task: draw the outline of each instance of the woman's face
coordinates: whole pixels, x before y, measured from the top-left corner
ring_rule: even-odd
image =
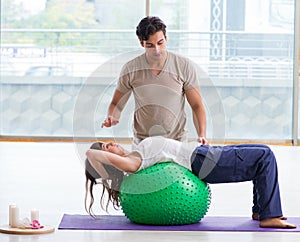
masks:
[[[122,147],[116,143],[112,142],[107,142],[109,143],[103,143],[101,147],[101,150],[105,151],[119,155],[125,155],[125,151],[123,147]]]

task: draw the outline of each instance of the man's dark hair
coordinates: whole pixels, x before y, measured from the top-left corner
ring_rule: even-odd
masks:
[[[138,37],[140,41],[145,41],[149,39],[149,36],[154,34],[159,31],[162,31],[165,36],[166,36],[166,26],[163,21],[159,18],[154,16],[149,16],[142,19],[139,24],[136,28],[136,34]]]

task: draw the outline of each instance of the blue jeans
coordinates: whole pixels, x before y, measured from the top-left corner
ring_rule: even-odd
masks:
[[[245,144],[245,145],[211,146],[200,146],[195,149],[191,158],[192,166],[192,172],[205,182],[213,184],[218,183],[240,182],[247,181],[253,181],[253,202],[252,213],[259,213],[259,219],[261,220],[265,218],[278,217],[282,216],[280,193],[278,181],[277,163],[274,154],[268,146],[264,145]]]

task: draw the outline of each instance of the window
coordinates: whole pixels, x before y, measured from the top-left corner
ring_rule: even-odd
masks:
[[[113,3],[102,0],[80,1],[42,0],[30,5],[24,0],[3,0],[2,4],[1,73],[1,124],[0,135],[6,137],[12,136],[55,137],[74,137],[74,123],[78,134],[84,137],[97,136],[109,136],[126,137],[131,136],[132,111],[129,106],[123,114],[121,123],[113,129],[100,129],[100,123],[105,117],[119,70],[124,62],[133,55],[142,51],[135,35],[135,28],[141,18],[145,17],[146,1],[118,0]],[[192,59],[209,75],[210,83],[201,85],[208,116],[208,138],[215,140],[244,140],[291,141],[293,137],[293,100],[294,26],[294,13],[296,0],[207,0],[203,1],[193,0],[150,0],[150,15],[156,15],[162,18],[167,25],[168,49],[182,54]],[[96,109],[91,111],[93,116],[88,124],[73,112],[83,88],[87,88],[83,103],[88,111],[90,106]],[[187,120],[191,138],[195,135],[191,116]]]

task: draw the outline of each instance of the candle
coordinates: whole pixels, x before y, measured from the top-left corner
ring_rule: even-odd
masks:
[[[19,208],[15,205],[11,205],[10,208],[10,212],[9,216],[10,220],[10,227],[15,228],[17,228],[19,225]]]
[[[31,211],[31,221],[35,220],[39,220],[39,210],[35,209],[34,209],[32,210]]]
[[[11,212],[12,208],[12,207],[16,207],[16,204],[10,204],[9,207],[9,226],[11,226],[12,216],[12,210]]]

